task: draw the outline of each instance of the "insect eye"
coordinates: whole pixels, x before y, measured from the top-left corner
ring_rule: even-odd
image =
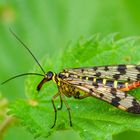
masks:
[[[53,77],[53,72],[50,71],[46,74],[49,79]]]

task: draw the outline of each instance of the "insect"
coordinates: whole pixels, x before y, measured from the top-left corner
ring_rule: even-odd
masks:
[[[3,84],[9,81],[18,77],[29,75],[36,75],[41,76],[43,77],[42,81],[38,84],[37,89],[39,91],[45,83],[51,80],[53,80],[55,84],[56,83],[58,88],[58,92],[52,97],[52,104],[54,109],[55,115],[54,122],[52,126],[52,128],[55,126],[57,118],[57,111],[61,109],[64,103],[68,111],[70,126],[72,126],[72,122],[70,108],[65,98],[66,97],[73,97],[76,99],[83,99],[87,97],[95,97],[101,100],[105,101],[118,108],[125,111],[136,114],[140,114],[140,102],[131,95],[126,93],[128,92],[127,91],[140,86],[140,65],[123,65],[99,66],[79,68],[75,68],[65,69],[61,72],[57,74],[51,71],[50,71],[46,73],[45,71],[36,58],[30,50],[20,39],[12,30],[10,30],[11,32],[15,37],[30,54],[34,59],[40,68],[42,70],[43,74],[35,73],[25,73],[18,75],[12,77],[2,83]],[[59,108],[56,108],[55,104],[55,100],[59,97],[60,97],[60,103],[61,103]]]

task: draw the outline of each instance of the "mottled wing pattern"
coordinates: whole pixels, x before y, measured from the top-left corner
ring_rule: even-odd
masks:
[[[140,80],[140,65],[127,65],[121,64],[123,65],[117,65],[105,66],[91,67],[79,68],[65,69],[64,72],[65,74],[70,75],[80,76],[95,77],[111,79],[120,81],[131,82]]]
[[[105,86],[101,84],[87,82],[76,79],[72,79],[74,80],[67,81],[63,80],[63,82],[70,84],[76,88],[89,94],[89,96],[92,96],[100,99],[105,101],[122,110],[133,113],[138,114],[140,114],[140,102],[137,100],[132,96],[131,95],[119,90],[115,88],[111,88],[107,86]]]

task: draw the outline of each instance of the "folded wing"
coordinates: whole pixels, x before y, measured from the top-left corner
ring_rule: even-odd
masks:
[[[89,96],[92,96],[100,99],[107,102],[120,109],[131,113],[140,114],[140,102],[131,95],[124,92],[115,88],[110,88],[112,87],[105,86],[102,84],[93,83],[85,82],[83,80],[83,82],[77,79],[72,80],[66,82],[69,84],[70,84],[76,88],[89,94]]]
[[[120,81],[131,82],[140,80],[140,65],[127,65],[121,64],[123,65],[116,65],[106,66],[90,67],[69,69],[65,69],[64,72],[65,73],[69,74],[69,75],[86,76],[91,77],[95,77],[111,79]]]

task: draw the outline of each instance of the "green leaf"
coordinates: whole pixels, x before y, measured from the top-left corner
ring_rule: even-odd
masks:
[[[55,83],[51,82],[45,84],[39,93],[36,90],[37,85],[42,79],[42,77],[37,77],[29,76],[26,82],[26,90],[27,100],[18,100],[11,104],[10,110],[10,114],[14,115],[21,120],[21,124],[29,130],[35,137],[39,136],[46,137],[50,136],[52,133],[56,133],[56,131],[64,131],[72,129],[77,132],[82,138],[87,140],[96,139],[112,139],[112,136],[125,131],[131,130],[136,131],[140,131],[140,115],[133,114],[122,111],[114,107],[107,103],[95,98],[88,98],[81,100],[77,100],[73,98],[67,98],[67,101],[71,108],[72,119],[73,125],[71,128],[69,125],[69,121],[67,109],[64,105],[62,110],[58,112],[57,122],[55,127],[51,130],[54,120],[54,114],[53,107],[51,101],[52,97],[57,93],[57,86]],[[114,64],[139,64],[139,57],[140,47],[138,46],[139,38],[137,37],[132,37],[121,39],[119,39],[118,34],[111,34],[106,37],[101,39],[99,35],[95,35],[91,37],[86,39],[82,36],[75,44],[71,42],[65,49],[62,54],[52,55],[52,58],[44,57],[41,63],[45,70],[51,70],[57,73],[63,68],[93,66],[105,65]],[[134,96],[140,99],[139,89],[134,89],[136,90],[129,92]],[[39,67],[36,65],[33,71],[40,73],[41,71]],[[56,106],[60,105],[59,97],[56,101]]]

